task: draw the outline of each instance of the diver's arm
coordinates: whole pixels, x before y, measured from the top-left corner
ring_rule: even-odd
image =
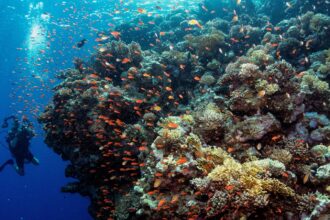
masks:
[[[7,128],[8,126],[8,120],[12,119],[15,120],[17,119],[17,117],[13,115],[12,116],[6,117],[3,122],[2,127],[3,128]]]

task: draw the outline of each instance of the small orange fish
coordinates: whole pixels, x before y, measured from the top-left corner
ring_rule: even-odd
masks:
[[[229,185],[225,186],[225,189],[228,191],[230,191],[234,189],[234,186],[232,185]]]
[[[139,8],[137,9],[139,13],[144,14],[147,12],[146,10],[142,8]]]
[[[171,122],[170,122],[167,124],[167,128],[174,129],[178,128],[180,126],[178,124]]]
[[[187,162],[188,161],[186,157],[180,157],[176,162],[177,165],[181,165]]]
[[[234,152],[235,150],[235,148],[233,147],[228,147],[227,152],[230,153]]]
[[[157,207],[160,208],[166,203],[166,199],[161,199],[159,202]]]
[[[154,190],[147,193],[149,195],[154,195],[157,191],[158,190]]]
[[[202,29],[202,25],[195,19],[193,19],[187,22],[189,23],[187,24],[191,25],[195,25],[200,28]]]
[[[138,151],[147,151],[148,149],[148,148],[144,146],[140,146],[138,149],[140,150]]]
[[[281,135],[275,135],[270,139],[275,142],[279,141],[282,137]]]
[[[139,104],[143,103],[143,100],[142,99],[138,99],[135,101],[138,105]]]
[[[165,86],[166,91],[172,91],[172,88],[167,86],[166,88]]]
[[[111,31],[111,35],[117,39],[119,39],[121,34],[121,33],[117,31],[113,31],[112,33]]]
[[[123,58],[125,59],[122,59],[121,63],[124,64],[131,62],[132,61],[128,58]]]
[[[196,76],[195,75],[194,80],[199,81],[202,79],[198,76]]]
[[[89,75],[89,77],[94,78],[98,78],[100,77],[96,74],[93,73]]]
[[[282,175],[283,177],[288,178],[289,176],[290,175],[286,172],[283,172]]]
[[[298,78],[302,78],[304,76],[305,72],[301,72],[295,76]]]

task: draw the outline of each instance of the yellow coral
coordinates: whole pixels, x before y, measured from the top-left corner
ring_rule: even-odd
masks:
[[[263,188],[269,192],[270,192],[283,195],[283,196],[294,197],[295,195],[295,194],[294,190],[287,186],[283,183],[276,179],[272,179],[274,178],[270,179],[263,180]]]
[[[187,145],[191,148],[195,150],[201,151],[202,144],[198,136],[192,133],[190,133],[188,137],[187,135],[186,141]]]
[[[194,155],[198,154],[203,157],[198,159],[197,158],[198,168],[207,174],[211,172],[217,165],[220,165],[224,163],[225,159],[230,159],[231,157],[222,149],[218,147],[207,147],[200,149],[203,151],[197,151]]]
[[[184,122],[190,125],[193,125],[194,124],[194,120],[193,116],[188,114],[184,114],[182,117],[182,122]]]
[[[222,149],[223,148],[215,147],[206,147],[208,148],[203,148],[203,152],[205,156],[208,161],[212,161],[214,164],[218,165],[223,164],[224,160],[230,158],[229,154]]]
[[[158,121],[158,126],[163,127],[161,128],[165,128],[169,127],[167,125],[172,123],[180,125],[178,124],[181,124],[182,120],[180,117],[173,116],[169,116],[171,117],[168,117],[160,119],[159,123]]]
[[[205,108],[202,114],[199,118],[201,121],[208,122],[219,122],[223,120],[223,115],[218,107],[213,103],[209,103]]]
[[[249,58],[250,61],[254,64],[259,65],[257,66],[268,65],[274,63],[274,59],[271,55],[267,54],[265,50],[260,49],[258,50],[249,50],[247,54]]]
[[[169,140],[170,141],[174,141],[180,139],[183,135],[183,131],[182,133],[181,129],[170,129],[164,128],[159,131],[159,135],[164,138]]]
[[[228,158],[224,160],[223,165],[219,165],[214,168],[211,173],[208,174],[208,177],[212,180],[218,182],[220,182],[226,185],[227,185],[230,180],[233,179],[239,179],[242,173],[242,165],[234,160],[235,159]]]
[[[320,80],[317,76],[310,74],[312,73],[308,73],[303,76],[301,86],[304,91],[306,91],[311,92],[316,91],[320,93],[322,93],[328,90],[329,90],[329,86],[327,82]]]
[[[238,182],[240,187],[243,191],[248,193],[250,196],[254,197],[272,192],[278,194],[291,197],[295,196],[294,191],[283,183],[276,179],[272,178],[267,178],[261,177],[265,174],[266,170],[263,169],[263,167],[258,166],[257,163],[249,162],[242,164],[236,161],[232,158],[226,158],[222,164],[215,167],[207,176],[213,181],[219,182],[224,185],[228,185],[232,183]]]
[[[257,84],[256,85],[256,89],[259,91],[265,91],[266,96],[267,95],[271,95],[275,93],[280,89],[278,85],[278,84],[273,83],[269,84],[267,80],[258,80]]]

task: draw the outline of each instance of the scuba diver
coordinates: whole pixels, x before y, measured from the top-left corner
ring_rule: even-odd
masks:
[[[87,41],[86,39],[84,39],[80,40],[77,44],[77,47],[80,48],[84,46]]]
[[[24,176],[24,161],[30,162],[36,165],[39,165],[39,161],[35,156],[34,158],[33,154],[29,151],[30,141],[34,135],[35,136],[33,129],[32,123],[25,117],[23,117],[21,124],[16,116],[10,116],[5,118],[3,123],[2,128],[8,128],[8,120],[13,120],[13,124],[11,128],[6,137],[6,141],[9,147],[9,149],[16,162],[14,165],[13,160],[8,160],[0,166],[0,172],[6,165],[13,164],[16,170],[19,175]]]

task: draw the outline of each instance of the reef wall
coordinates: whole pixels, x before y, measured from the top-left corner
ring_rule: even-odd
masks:
[[[307,12],[309,1],[298,2],[283,13],[287,20],[277,21],[271,12],[269,4],[260,9],[247,0],[239,4],[226,1],[220,6],[206,0],[197,11],[176,10],[165,16],[149,17],[143,16],[135,18],[146,25],[129,33],[132,22],[100,34],[100,39],[108,33],[112,33],[112,38],[100,41],[99,46],[89,61],[76,60],[74,69],[65,70],[57,76],[63,81],[54,88],[54,99],[39,118],[46,133],[45,142],[58,154],[70,163],[66,170],[66,176],[77,178],[76,182],[63,187],[64,192],[76,192],[91,197],[90,212],[95,219],[308,219],[315,219],[329,213],[330,201],[330,91],[329,87],[330,53],[330,17],[326,14]],[[141,31],[148,37],[139,40]],[[263,13],[257,10],[263,10],[265,16],[253,16]]]

